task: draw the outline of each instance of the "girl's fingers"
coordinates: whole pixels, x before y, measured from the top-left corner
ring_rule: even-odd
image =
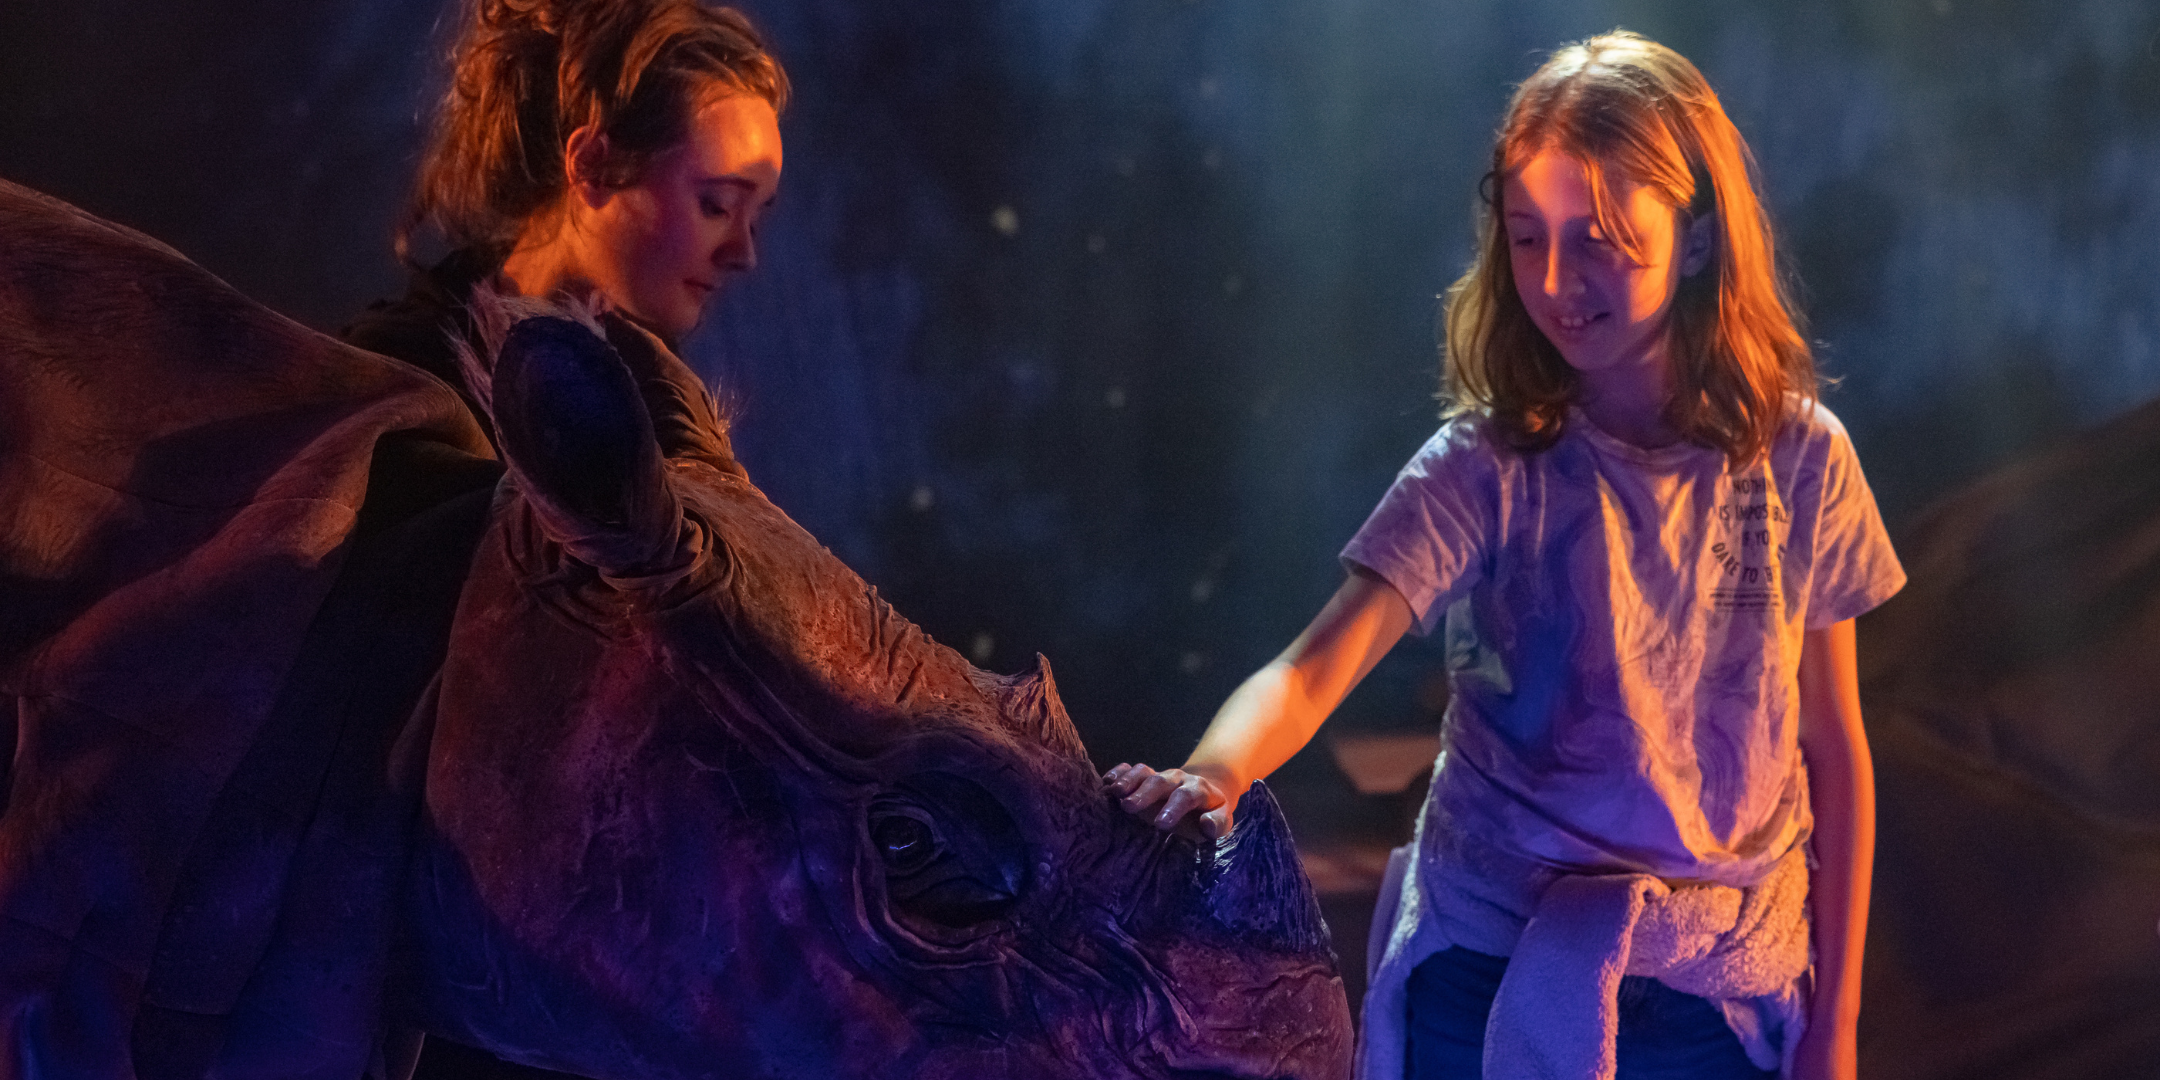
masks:
[[[1201,800],[1194,781],[1189,780],[1176,786],[1165,800],[1153,823],[1159,829],[1167,831],[1174,828]]]
[[[1143,764],[1122,763],[1105,773],[1106,784],[1126,812],[1149,819],[1153,827],[1165,831],[1180,831],[1210,839],[1229,834],[1231,807],[1216,787],[1203,776],[1175,768],[1158,772]]]
[[[1137,814],[1163,801],[1177,786],[1175,781],[1164,774],[1151,772],[1123,797],[1122,804],[1127,811]]]
[[[1134,789],[1149,777],[1154,775],[1153,771],[1146,765],[1121,764],[1105,776],[1112,791],[1122,798],[1131,794]]]
[[[1206,824],[1198,815],[1199,811],[1227,810],[1227,802],[1216,787],[1201,775],[1174,770],[1178,784],[1165,800],[1154,822],[1158,829],[1183,831],[1189,834],[1205,834]],[[1194,815],[1193,820],[1187,821],[1188,815]]]

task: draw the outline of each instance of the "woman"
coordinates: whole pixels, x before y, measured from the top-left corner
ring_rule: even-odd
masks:
[[[790,92],[783,68],[742,14],[690,0],[476,0],[451,57],[451,87],[439,107],[431,145],[395,242],[409,264],[415,235],[432,226],[451,245],[451,254],[416,275],[404,300],[377,304],[343,332],[350,343],[419,365],[470,397],[450,339],[473,332],[463,306],[478,283],[510,295],[577,297],[645,330],[670,348],[699,322],[706,305],[731,276],[754,268],[756,227],[776,192],[783,160],[776,119]],[[679,360],[652,348],[644,334],[610,332],[646,388],[663,435],[693,436],[695,425],[669,424],[664,417],[681,409],[711,411],[710,396]],[[703,449],[726,459],[724,444]]]
[[[474,0],[451,56],[451,87],[439,106],[431,143],[395,244],[410,266],[415,235],[437,229],[453,250],[431,268],[417,270],[405,299],[376,304],[343,332],[352,344],[418,365],[457,388],[485,430],[489,424],[459,368],[453,338],[477,341],[465,305],[479,284],[509,295],[572,297],[599,307],[610,339],[640,381],[660,439],[672,455],[697,454],[723,470],[738,471],[707,389],[671,351],[730,277],[754,268],[757,224],[775,195],[783,160],[776,118],[790,91],[783,68],[742,14],[690,0]],[[436,1039],[424,1051],[415,1076],[473,1078],[557,1076],[497,1061],[485,1053]]]

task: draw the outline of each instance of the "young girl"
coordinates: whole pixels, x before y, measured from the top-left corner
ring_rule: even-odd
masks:
[[[1852,621],[1904,583],[1846,433],[1819,401],[1811,356],[1780,286],[1746,147],[1698,70],[1670,49],[1621,31],[1560,49],[1515,95],[1493,153],[1478,260],[1448,294],[1445,369],[1451,415],[1403,471],[1344,553],[1348,580],[1289,649],[1232,693],[1182,770],[1120,765],[1106,777],[1129,811],[1223,837],[1241,792],[1288,759],[1404,631],[1445,629],[1452,690],[1441,759],[1407,867],[1381,909],[1393,932],[1368,995],[1361,1072],[1372,1077],[1656,1076],[1661,1077],[1851,1077],[1874,822],[1871,770],[1859,712]]]

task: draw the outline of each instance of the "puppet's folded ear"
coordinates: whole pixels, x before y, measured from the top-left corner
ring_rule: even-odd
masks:
[[[536,316],[515,323],[501,338],[494,359],[489,396],[503,456],[548,533],[578,559],[610,574],[632,573],[672,554],[682,511],[664,477],[664,467],[650,417],[633,378],[612,347],[585,322],[566,317]]]

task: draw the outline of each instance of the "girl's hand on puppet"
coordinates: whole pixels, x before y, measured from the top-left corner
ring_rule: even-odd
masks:
[[[1230,834],[1236,799],[1230,792],[1231,783],[1219,770],[1205,766],[1157,771],[1145,764],[1119,764],[1103,774],[1106,785],[1125,811],[1149,820],[1157,829],[1167,832],[1174,831],[1194,839],[1215,840]]]

